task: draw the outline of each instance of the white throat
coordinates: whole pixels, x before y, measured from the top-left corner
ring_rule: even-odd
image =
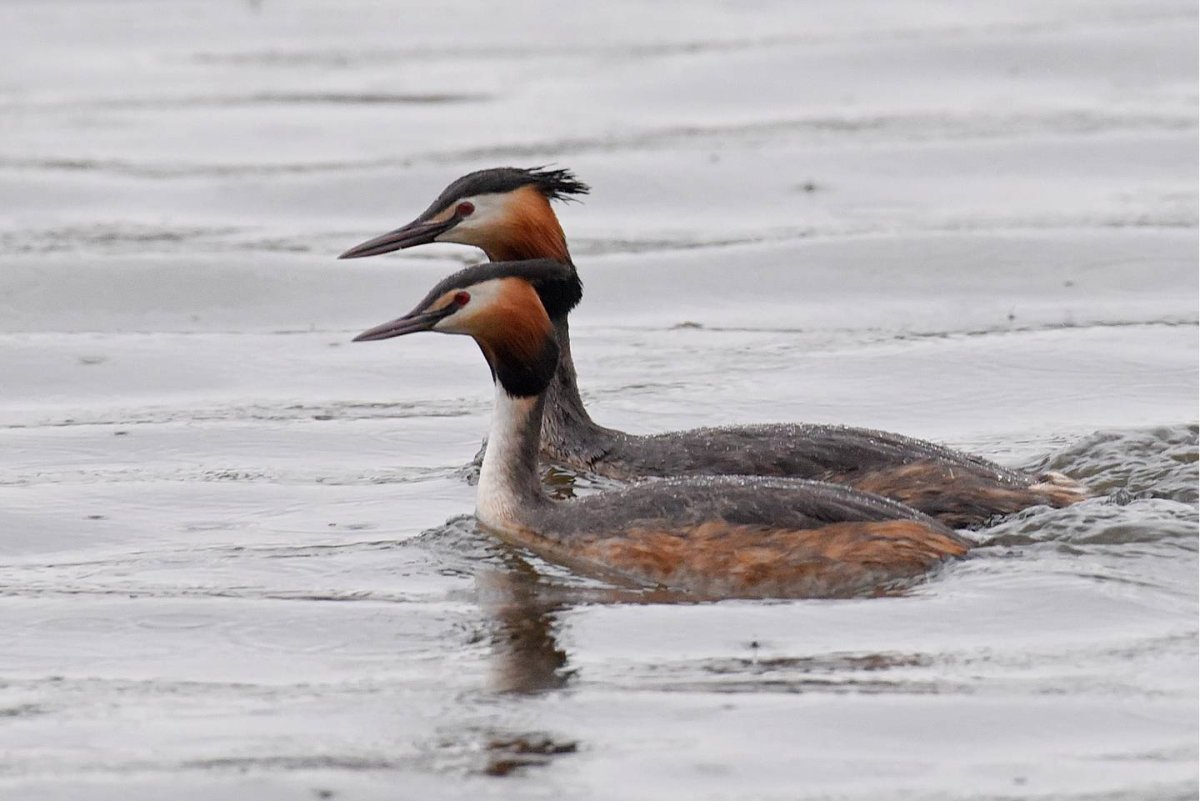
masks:
[[[521,528],[522,506],[530,502],[520,490],[531,482],[529,477],[521,475],[525,442],[530,426],[529,418],[536,412],[537,397],[513,398],[496,380],[495,385],[496,394],[490,431],[478,483],[476,515],[481,522],[490,527],[507,531]]]

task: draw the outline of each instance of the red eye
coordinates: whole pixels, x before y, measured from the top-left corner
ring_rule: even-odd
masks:
[[[454,295],[453,302],[460,307],[468,304],[471,298],[470,294],[465,291],[459,291]]]
[[[465,201],[458,204],[456,208],[456,214],[460,217],[466,217],[471,215],[475,210],[474,204],[468,201]]]

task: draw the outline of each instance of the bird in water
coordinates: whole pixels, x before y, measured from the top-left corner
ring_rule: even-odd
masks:
[[[572,267],[549,259],[476,265],[443,280],[408,314],[362,333],[354,341],[374,341],[422,331],[473,336],[490,366],[496,391],[493,417],[477,489],[476,519],[498,537],[576,570],[621,583],[667,590],[698,598],[753,597],[846,597],[882,593],[917,580],[946,560],[964,556],[972,543],[928,516],[886,498],[839,485],[795,479],[742,476],[691,477],[645,482],[568,501],[551,500],[541,486],[538,459],[543,413],[560,356],[555,327],[535,285],[574,284]]]
[[[361,258],[434,242],[450,242],[480,247],[492,262],[548,258],[567,264],[570,274],[561,282],[535,282],[556,333],[558,367],[547,390],[546,410],[542,420],[542,454],[549,459],[578,469],[617,479],[710,475],[747,475],[801,478],[843,484],[898,500],[956,528],[978,526],[993,516],[1012,513],[1034,505],[1066,506],[1088,497],[1083,485],[1057,472],[1031,474],[932,443],[892,433],[838,425],[786,424],[710,427],[652,435],[630,434],[594,423],[581,398],[571,351],[568,316],[583,290],[551,201],[577,198],[590,190],[569,171],[504,167],[473,172],[454,181],[413,222],[349,249],[340,258]]]

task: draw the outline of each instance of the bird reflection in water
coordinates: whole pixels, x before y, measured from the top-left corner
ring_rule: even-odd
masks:
[[[568,685],[575,672],[568,667],[568,656],[556,639],[557,613],[565,607],[564,601],[550,593],[534,568],[516,553],[511,553],[508,560],[510,570],[493,570],[477,575],[480,600],[491,625],[490,637],[492,649],[489,689],[494,693],[510,695],[531,695],[558,689]],[[484,762],[480,769],[485,775],[501,777],[529,768],[548,765],[555,757],[576,752],[578,743],[542,732],[505,732],[493,730],[486,733],[483,745]]]
[[[568,656],[556,640],[557,613],[566,606],[562,599],[549,592],[534,569],[513,553],[512,570],[504,571],[493,570],[477,575],[480,599],[491,624],[492,664],[489,684],[491,691],[501,693],[529,694],[565,687],[574,674],[568,667]]]
[[[564,586],[546,579],[516,550],[505,545],[504,568],[476,573],[479,599],[490,625],[491,662],[488,689],[495,694],[511,696],[536,695],[564,688],[576,678],[576,671],[569,667],[569,655],[557,640],[560,614],[579,603],[649,603],[680,600],[678,593],[634,589]],[[577,752],[579,742],[543,731],[503,731],[492,728],[486,732],[482,746],[486,758],[480,772],[493,776],[505,776],[529,767],[548,766],[556,757]],[[544,479],[556,492],[573,493],[574,485],[570,472],[548,473]]]
[[[695,599],[679,593],[662,590],[577,585],[541,575],[518,548],[490,540],[491,567],[475,573],[478,600],[486,619],[483,635],[491,649],[486,692],[519,703],[522,696],[537,696],[567,687],[577,679],[577,670],[570,666],[570,656],[558,639],[563,614],[576,606],[597,604],[696,603]],[[849,679],[841,675],[848,670],[860,675],[920,664],[912,654],[840,654],[801,658],[761,658],[758,642],[752,642],[747,658],[688,664],[676,687],[718,692],[807,691],[869,692],[913,684],[857,675]],[[579,751],[579,740],[540,728],[505,727],[494,719],[485,725],[462,730],[445,745],[451,749],[464,748],[473,755],[471,771],[499,778],[550,765],[558,758]],[[544,477],[558,491],[571,492],[574,484],[566,474]],[[909,587],[895,587],[879,591],[881,595],[898,596],[907,594]],[[924,692],[937,692],[939,688],[915,688]],[[476,528],[472,535],[488,537]]]

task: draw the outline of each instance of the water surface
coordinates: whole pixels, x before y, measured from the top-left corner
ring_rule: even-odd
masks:
[[[1169,2],[617,4],[567,11],[555,3],[181,2],[12,0],[0,8],[0,311],[0,795],[25,798],[1084,799],[1194,798],[1197,791],[1197,388],[1196,9]],[[477,254],[444,245],[367,261],[334,262],[343,248],[413,218],[448,181],[474,168],[552,162],[574,169],[594,194],[560,210],[587,290],[572,327],[585,394],[599,422],[641,432],[734,422],[840,422],[894,430],[967,448],[1010,465],[1058,469],[1086,480],[1100,496],[1069,510],[1032,509],[982,530],[977,554],[897,597],[848,601],[672,603],[615,590],[487,539],[469,519],[474,497],[464,471],[486,429],[491,392],[478,351],[462,338],[425,336],[377,345],[349,345],[353,333],[407,310],[434,282]]]

